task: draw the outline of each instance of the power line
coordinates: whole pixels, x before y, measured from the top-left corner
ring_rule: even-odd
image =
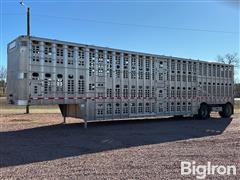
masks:
[[[109,21],[102,21],[90,19],[81,18],[69,17],[60,16],[46,15],[36,14],[32,14],[33,16],[44,17],[54,18],[61,19],[67,19],[77,21],[83,21],[96,23],[109,24],[115,25],[128,26],[136,27],[151,28],[167,29],[170,30],[177,30],[194,31],[204,32],[221,33],[236,34],[240,32],[227,31],[219,30],[217,30],[202,29],[196,28],[186,28],[178,27],[162,26],[154,25],[138,24],[128,23],[124,23]]]
[[[42,18],[46,17],[47,18],[64,19],[78,21],[82,21],[94,23],[109,24],[115,25],[126,26],[136,27],[162,29],[173,30],[190,31],[201,32],[218,33],[233,34],[237,34],[240,32],[236,31],[232,31],[216,30],[193,28],[178,27],[168,26],[162,26],[154,25],[138,24],[128,23],[124,23],[109,21],[104,21],[89,19],[72,17],[60,16],[49,15],[41,14],[36,14],[32,13],[31,16],[33,16]],[[8,13],[4,14],[0,14],[3,15],[22,15],[24,14],[11,13]]]
[[[206,3],[221,2],[226,2],[226,0],[189,0],[170,0],[172,1],[166,0],[114,0],[116,1],[108,0],[40,0],[28,0],[28,3],[67,3],[65,2],[70,3],[204,3],[202,2]],[[9,1],[5,1],[2,3],[16,3],[16,0],[7,0]],[[240,1],[238,0],[227,0],[231,3],[237,3]]]

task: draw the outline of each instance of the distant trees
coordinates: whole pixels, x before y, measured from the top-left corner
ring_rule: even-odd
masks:
[[[234,53],[230,54],[232,53],[228,53],[224,56],[218,55],[217,58],[218,62],[220,62],[226,64],[230,64],[235,66],[239,66],[239,58],[237,53]]]
[[[240,58],[239,58],[237,53],[228,53],[224,56],[222,56],[218,55],[217,57],[217,61],[221,63],[227,64],[234,65],[234,80],[235,84],[234,87],[234,91],[235,97],[240,97],[240,74],[239,70],[240,64]]]
[[[240,81],[240,76],[239,78],[240,74],[239,71],[240,59],[237,53],[227,53],[227,54],[223,56],[219,55],[217,57],[217,61],[221,63],[232,65],[234,65],[234,79],[235,83],[239,83]]]
[[[0,68],[0,96],[3,95],[5,95],[6,87],[6,83],[7,71],[6,67],[2,66]]]
[[[6,67],[2,66],[0,68],[0,80],[6,80],[7,72],[7,71]]]

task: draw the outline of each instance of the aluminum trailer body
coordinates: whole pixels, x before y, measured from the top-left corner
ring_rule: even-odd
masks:
[[[212,110],[219,111],[221,116],[228,117],[233,113],[233,71],[234,67],[231,65],[167,56],[143,53],[75,43],[36,37],[20,36],[8,44],[7,88],[7,98],[9,103],[20,105],[41,105],[58,104],[64,117],[76,117],[81,118],[87,121],[98,120],[166,116],[177,116],[179,115],[190,116],[198,114],[205,119]]]

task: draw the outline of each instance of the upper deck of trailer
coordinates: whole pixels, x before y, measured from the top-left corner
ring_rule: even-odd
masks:
[[[72,42],[65,41],[53,39],[30,36],[31,41],[35,41],[47,43],[54,43],[56,44],[70,46],[82,48],[86,48],[98,50],[104,50],[110,52],[122,53],[132,55],[152,57],[163,59],[176,60],[186,61],[206,63],[209,64],[222,65],[226,66],[233,67],[233,65],[226,64],[217,62],[200,60],[199,59],[197,60],[189,58],[183,58],[171,56],[161,55],[148,53],[133,51],[118,49],[106,47],[99,46],[93,45],[84,44]],[[28,36],[24,35],[20,35],[15,39],[9,43],[8,42],[8,47],[13,42],[17,40],[28,40],[29,38]]]

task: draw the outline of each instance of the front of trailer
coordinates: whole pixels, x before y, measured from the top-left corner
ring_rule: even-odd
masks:
[[[29,85],[28,75],[29,69],[29,42],[27,39],[24,41],[20,41],[21,37],[18,37],[18,38],[8,44],[7,55],[8,55],[7,59],[7,99],[10,104],[21,105],[28,105]]]
[[[64,52],[65,50],[64,44],[57,48],[57,42],[51,41],[45,43],[43,39],[39,38],[24,36],[20,36],[8,44],[7,77],[7,100],[10,104],[27,106],[32,105],[47,105],[54,104],[58,104],[64,118],[67,116],[87,119],[86,114],[86,100],[82,97],[76,98],[75,93],[76,89],[74,88],[76,82],[75,78],[69,76],[75,76],[76,68],[68,66],[66,59],[72,60],[71,58],[65,57],[68,53]],[[58,58],[57,55],[56,49],[62,50],[62,54],[61,51]],[[81,73],[85,73],[84,71],[80,71],[78,75],[83,76]]]

